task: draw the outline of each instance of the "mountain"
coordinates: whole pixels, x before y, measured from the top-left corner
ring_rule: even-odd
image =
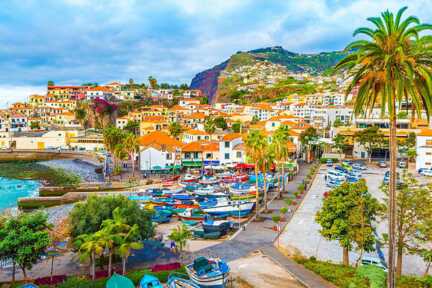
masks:
[[[325,52],[314,54],[301,54],[288,51],[279,46],[271,47],[257,49],[245,52],[238,52],[225,61],[211,68],[199,73],[192,79],[190,87],[194,89],[200,89],[204,94],[208,96],[210,102],[216,102],[220,100],[219,94],[225,92],[220,89],[221,85],[226,86],[227,82],[232,82],[232,71],[237,71],[241,70],[242,66],[252,66],[262,62],[274,64],[277,65],[272,67],[266,67],[272,71],[276,71],[280,72],[277,66],[281,66],[286,67],[287,71],[297,73],[306,72],[312,74],[320,74],[326,71],[337,63],[345,55],[342,51]],[[235,74],[234,79],[238,78]]]

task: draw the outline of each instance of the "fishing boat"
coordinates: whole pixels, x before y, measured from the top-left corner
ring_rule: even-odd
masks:
[[[201,183],[199,184],[208,185],[214,185],[219,183],[220,181],[219,179],[213,176],[205,176],[197,182]]]
[[[198,209],[189,208],[182,212],[177,214],[180,220],[190,220],[201,221],[203,220],[205,215],[202,210]]]
[[[199,176],[197,176],[190,174],[186,174],[180,179],[181,183],[194,183],[198,182],[199,178]]]
[[[219,259],[214,259],[202,257],[198,257],[190,264],[186,266],[186,270],[188,275],[192,282],[196,284],[202,288],[222,288],[226,287],[228,280],[230,270],[228,265],[223,260]]]
[[[177,200],[193,200],[194,198],[193,196],[187,193],[176,193],[171,195],[171,198]]]
[[[158,278],[152,275],[145,274],[141,279],[140,281],[139,288],[163,288],[163,286],[160,282]]]
[[[237,195],[235,196],[242,195],[246,195],[248,194],[255,195],[256,191],[256,187],[254,185],[247,183],[234,183],[229,186],[229,192],[233,195]]]
[[[199,202],[199,206],[201,209],[208,208],[212,208],[212,207],[228,205],[231,201],[226,197],[221,197],[219,198],[210,198],[205,201],[203,201]]]
[[[220,232],[222,236],[223,235],[227,234],[231,227],[231,222],[226,220],[214,220],[210,217],[205,217],[204,221],[202,222],[202,226],[205,233],[218,232]]]
[[[173,273],[169,275],[167,285],[168,288],[200,288],[200,287],[190,280],[189,280],[187,275],[180,274],[178,273]]]
[[[232,216],[235,217],[244,217],[249,215],[252,211],[255,205],[255,203],[254,202],[232,201],[233,202],[229,202],[225,205],[220,205],[213,207],[205,208],[201,209],[206,213],[213,216],[224,217]]]

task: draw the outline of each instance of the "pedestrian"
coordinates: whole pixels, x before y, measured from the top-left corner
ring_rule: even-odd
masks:
[[[175,241],[171,241],[170,246],[170,250],[173,252],[177,251],[176,250],[176,246]]]
[[[327,183],[327,173],[325,176],[325,180]]]

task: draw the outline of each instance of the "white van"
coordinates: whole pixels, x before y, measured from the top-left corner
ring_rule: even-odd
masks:
[[[347,180],[346,179],[345,174],[340,172],[336,170],[328,170],[327,173],[327,177],[332,180],[343,181]]]

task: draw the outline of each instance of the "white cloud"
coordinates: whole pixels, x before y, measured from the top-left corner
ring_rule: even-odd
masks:
[[[18,86],[4,85],[0,85],[0,108],[5,108],[12,103],[26,101],[30,95],[35,94],[46,94],[46,86]]]

